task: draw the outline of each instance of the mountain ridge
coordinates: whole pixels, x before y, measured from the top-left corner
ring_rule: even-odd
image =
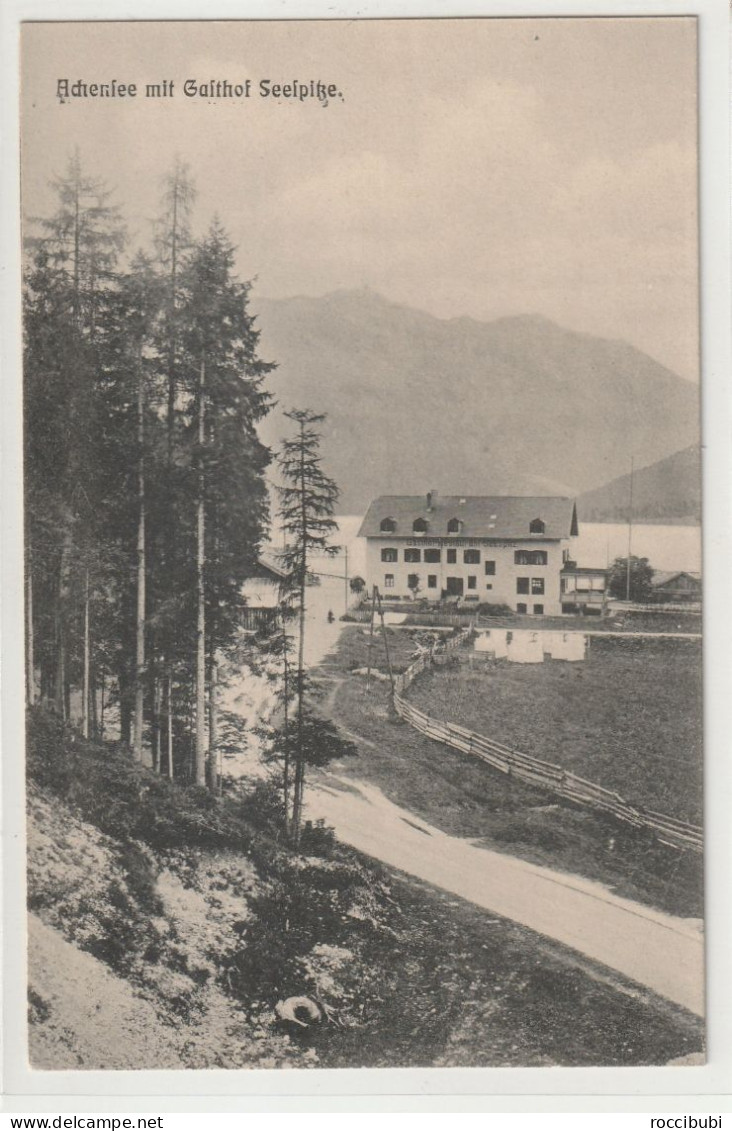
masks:
[[[691,524],[699,524],[701,520],[701,446],[694,444],[651,465],[633,469],[633,521],[657,522],[686,520]],[[580,517],[587,521],[626,521],[630,512],[630,472],[579,497],[577,501]]]
[[[340,486],[342,510],[361,511],[376,494],[417,494],[429,487],[456,494],[583,494],[623,474],[634,452],[650,464],[690,445],[698,438],[698,388],[626,343],[567,330],[539,314],[515,315],[485,323],[466,317],[444,319],[391,301],[369,288],[287,299],[260,299],[256,304],[262,356],[279,364],[267,383],[281,409],[306,406],[326,414],[322,449],[324,466]],[[288,429],[277,411],[263,423],[264,441],[276,445]]]

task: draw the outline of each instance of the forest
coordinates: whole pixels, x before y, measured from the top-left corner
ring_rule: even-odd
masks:
[[[138,761],[149,757],[153,770],[175,780],[217,787],[217,659],[236,640],[242,607],[241,584],[253,574],[270,522],[269,470],[276,468],[275,454],[260,441],[256,426],[275,404],[264,381],[276,366],[258,356],[259,331],[249,305],[250,284],[236,278],[235,250],[218,218],[199,239],[191,231],[196,191],[187,167],[178,160],[164,179],[148,247],[131,248],[121,214],[105,185],[87,174],[77,154],[54,182],[55,211],[28,223],[24,278],[24,413],[27,700],[79,725],[84,738],[99,739],[113,733]],[[309,551],[326,546],[337,489],[320,468],[316,413],[292,410],[294,437],[281,451],[281,515],[289,540],[285,555],[290,585],[282,607],[294,617],[303,598]],[[297,704],[296,728],[302,749],[307,726],[303,711],[305,683],[301,659],[289,691]],[[295,805],[300,768],[295,765]]]

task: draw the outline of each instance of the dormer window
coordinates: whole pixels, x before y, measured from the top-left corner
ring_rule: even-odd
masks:
[[[429,524],[427,520],[423,518],[419,518],[414,520],[412,528],[414,533],[421,534],[426,533],[429,527]]]
[[[545,534],[545,523],[539,518],[534,518],[529,525],[529,530],[530,534]]]
[[[456,534],[460,532],[462,524],[461,520],[457,518],[451,518],[447,524],[447,530],[448,534]]]
[[[391,517],[387,517],[382,520],[380,526],[380,531],[384,533],[394,533],[396,530],[396,521]]]

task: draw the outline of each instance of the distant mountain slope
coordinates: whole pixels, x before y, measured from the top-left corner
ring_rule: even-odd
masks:
[[[372,497],[384,493],[418,493],[431,488],[448,493],[491,494],[575,494],[606,482],[627,469],[632,451],[650,463],[695,442],[698,436],[698,390],[628,344],[571,332],[537,316],[512,317],[485,323],[466,318],[444,320],[390,302],[368,290],[333,293],[322,297],[254,301],[262,333],[262,355],[280,364],[267,383],[282,408],[305,405],[328,414],[323,450],[327,468],[341,486],[341,511],[362,511]],[[264,439],[276,443],[287,425],[278,408],[263,425]]]
[[[701,522],[701,448],[696,444],[651,465],[633,471],[633,516],[635,521],[679,521],[683,519],[693,522]],[[581,521],[627,521],[629,508],[630,475],[626,474],[579,497],[577,510]]]

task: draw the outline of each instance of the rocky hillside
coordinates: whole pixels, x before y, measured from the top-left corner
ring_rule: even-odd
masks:
[[[268,786],[232,788],[224,800],[156,778],[116,747],[91,744],[36,709],[29,730],[28,846],[30,1059],[34,1069],[106,1069],[442,1066],[660,1063],[698,1051],[702,1039],[699,1021],[584,962],[538,936],[401,876],[386,872],[333,843],[326,829],[308,833],[306,855],[290,853],[277,838],[276,798]],[[318,1000],[328,1019],[304,1031],[278,1020],[274,1007],[279,998],[304,994]]]
[[[698,440],[698,389],[629,345],[568,331],[538,316],[512,317],[484,323],[467,318],[445,320],[390,302],[367,290],[333,293],[322,297],[256,301],[263,356],[279,363],[267,384],[280,405],[264,423],[265,439],[276,443],[287,428],[280,409],[304,405],[328,414],[323,449],[327,469],[341,487],[341,513],[360,513],[373,496],[384,493],[420,493],[434,487],[444,493],[578,494],[625,473],[632,453],[648,465]]]
[[[694,524],[701,522],[701,447],[697,444],[689,447],[649,466],[636,468],[633,475],[633,521],[652,522],[683,522]],[[630,474],[626,474],[601,487],[586,493],[578,498],[578,512],[582,521],[627,521],[630,497]]]

